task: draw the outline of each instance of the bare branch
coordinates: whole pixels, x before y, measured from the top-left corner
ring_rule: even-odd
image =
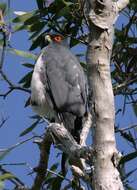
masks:
[[[83,126],[80,136],[80,145],[81,145],[85,146],[86,144],[86,140],[89,133],[90,127],[91,129],[92,121],[92,117],[90,113],[88,113],[88,117],[87,115],[86,120]]]
[[[8,117],[4,118],[2,117],[0,125],[0,128],[3,127],[3,126],[8,119]]]
[[[49,169],[47,169],[48,172],[55,175],[56,176],[57,176],[63,179],[64,181],[64,179],[69,182],[70,182],[72,181],[67,178]]]
[[[118,94],[120,90],[121,90],[129,86],[130,85],[131,85],[135,82],[137,82],[137,76],[134,76],[134,78],[132,78],[123,82],[123,83],[117,85],[113,87],[114,93],[114,94]]]
[[[52,142],[51,135],[50,137],[49,133],[46,132],[44,136],[42,141],[39,143],[40,153],[40,158],[39,162],[38,167],[37,167],[33,170],[37,173],[36,175],[36,179],[35,177],[34,184],[32,186],[31,190],[36,190],[41,188],[44,181],[45,181],[45,177],[47,172],[48,162],[50,150],[50,147]]]
[[[137,128],[137,124],[133,125],[132,125],[128,127],[124,128],[117,128],[119,129],[116,128],[115,132],[117,133],[118,132],[122,132],[135,128]]]
[[[38,166],[34,170],[37,174],[33,185],[31,189],[32,190],[40,189],[40,188],[44,182],[47,171],[49,155],[51,143],[53,142],[57,148],[61,149],[62,151],[66,153],[73,164],[77,162],[78,168],[79,166],[80,158],[84,158],[88,160],[90,156],[88,155],[92,154],[92,152],[93,150],[88,147],[79,145],[74,139],[64,126],[57,123],[50,123],[42,141],[39,141],[37,142],[40,148],[40,158]]]
[[[81,158],[88,159],[89,155],[92,151],[92,149],[86,146],[82,146],[78,144],[77,143],[72,136],[67,130],[64,126],[56,123],[51,123],[48,129],[48,130],[52,137],[55,144],[56,144],[57,148],[61,149],[64,152],[68,155],[70,159],[77,159]]]
[[[9,80],[7,76],[2,69],[1,67],[0,72],[0,73],[5,82],[7,82],[7,83],[9,86],[9,90],[7,92],[0,94],[0,96],[4,98],[4,99],[14,90],[20,90],[25,92],[30,93],[30,90],[26,88],[24,88],[20,86],[18,86],[14,84]]]

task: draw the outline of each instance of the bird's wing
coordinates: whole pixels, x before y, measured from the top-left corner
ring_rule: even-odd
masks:
[[[85,88],[86,82],[85,78],[84,73],[77,59],[71,52],[69,49],[61,45],[56,44],[52,44],[47,47],[45,51],[46,61],[46,69],[49,86],[50,90],[58,111],[63,112],[69,112],[74,114],[77,116],[82,116],[85,112],[86,94],[86,90]]]

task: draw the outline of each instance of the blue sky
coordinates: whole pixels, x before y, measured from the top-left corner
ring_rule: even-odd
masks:
[[[0,97],[0,117],[9,117],[6,123],[0,130],[0,149],[8,147],[22,140],[30,137],[31,135],[27,135],[23,138],[20,138],[19,135],[23,130],[31,125],[32,121],[29,117],[33,115],[31,108],[24,108],[24,104],[28,97],[28,94],[20,91],[14,91],[4,100]],[[2,162],[6,163],[10,163],[27,162],[31,167],[35,167],[38,163],[39,153],[38,147],[32,143],[32,141],[19,147],[10,153]],[[5,60],[4,66],[4,70],[13,82],[17,83],[25,73],[30,70],[24,68],[21,64],[28,62],[32,62],[34,61],[23,58],[17,56],[12,54],[7,53]],[[12,35],[11,41],[11,45],[16,48],[22,50],[28,50],[30,45],[28,38],[29,37],[27,32],[22,31]],[[35,0],[30,1],[26,0],[21,1],[19,0],[11,1],[11,11],[28,11],[32,10],[36,8],[36,4]],[[25,182],[28,184],[31,184],[33,180],[31,177],[26,175],[31,172],[29,168],[25,166],[11,166],[6,168],[8,168],[12,171]],[[132,109],[128,107],[124,117],[120,113],[120,115],[115,122],[120,124],[120,126],[125,127],[136,122],[136,118],[133,113]],[[122,139],[117,134],[117,144],[119,149],[125,153],[132,150],[128,144]],[[119,97],[116,100],[116,109],[122,105],[123,105],[123,99]],[[44,125],[39,127],[34,131],[40,134],[44,131]],[[135,167],[136,161],[128,164],[128,169]],[[119,27],[123,21],[124,23],[124,17],[118,19],[117,24]],[[0,81],[0,89],[5,90],[5,83],[2,81]],[[135,182],[133,183],[134,187],[137,187],[137,178],[135,175]],[[55,157],[53,155],[53,151],[50,159],[51,163]],[[81,49],[77,49],[77,51],[81,51]],[[83,47],[82,51],[86,50]]]

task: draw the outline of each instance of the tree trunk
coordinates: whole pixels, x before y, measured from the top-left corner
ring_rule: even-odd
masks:
[[[122,190],[124,189],[120,178],[119,173],[114,162],[116,158],[117,152],[115,140],[114,125],[115,115],[114,98],[111,81],[110,60],[112,50],[113,42],[114,27],[113,26],[116,19],[120,10],[122,10],[128,4],[128,0],[120,0],[116,2],[109,0],[86,0],[86,12],[90,26],[90,31],[89,43],[87,53],[88,73],[90,90],[92,90],[93,100],[92,112],[94,112],[94,128],[93,143],[93,147],[95,151],[94,157],[92,158],[94,167],[93,172],[92,180],[93,190]]]

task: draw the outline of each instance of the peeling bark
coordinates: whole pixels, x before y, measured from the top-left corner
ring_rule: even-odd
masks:
[[[89,85],[92,90],[93,94],[93,107],[92,112],[94,112],[93,124],[94,126],[93,146],[95,153],[93,157],[93,165],[94,167],[92,179],[93,189],[96,190],[122,190],[124,189],[120,178],[119,173],[112,159],[117,153],[116,145],[115,141],[114,124],[115,116],[114,97],[112,87],[110,65],[110,60],[112,49],[113,44],[114,24],[118,16],[120,10],[124,8],[128,4],[128,0],[120,0],[116,2],[109,0],[86,0],[86,13],[89,21],[90,27],[90,31],[89,43],[87,53],[88,73]]]

